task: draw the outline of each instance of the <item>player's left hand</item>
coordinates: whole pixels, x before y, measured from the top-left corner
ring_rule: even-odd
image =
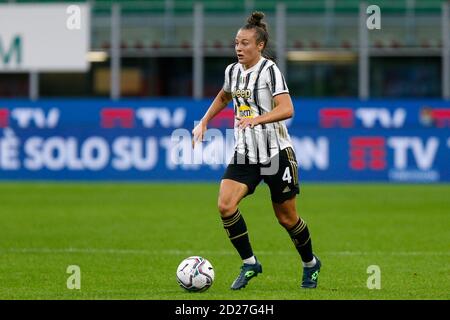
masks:
[[[238,123],[239,130],[240,129],[244,129],[247,127],[253,128],[255,126],[259,124],[257,118],[241,118]]]

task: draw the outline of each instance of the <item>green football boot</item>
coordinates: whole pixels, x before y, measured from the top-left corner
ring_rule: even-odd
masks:
[[[232,282],[231,289],[234,290],[239,290],[243,288],[248,284],[249,280],[255,277],[260,273],[262,273],[262,265],[258,262],[257,258],[255,264],[245,264],[245,263],[241,266],[241,270],[240,273],[233,283]]]
[[[321,262],[318,257],[314,255],[314,256],[316,260],[316,264],[312,267],[304,267],[303,270],[303,277],[301,287],[304,288],[316,288],[317,286],[319,273],[321,268]]]

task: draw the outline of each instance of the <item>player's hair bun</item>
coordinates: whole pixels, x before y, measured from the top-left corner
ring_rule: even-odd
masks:
[[[254,11],[247,19],[247,24],[240,29],[245,30],[254,30],[256,42],[257,45],[263,41],[264,45],[261,52],[266,59],[271,57],[264,53],[266,47],[269,39],[269,35],[267,29],[267,24],[261,20],[266,16],[263,12]]]
[[[260,27],[265,30],[268,30],[266,29],[266,25],[265,23],[261,21],[264,17],[265,16],[264,13],[256,11],[252,13],[247,20],[247,21],[249,25],[253,25],[259,27]]]

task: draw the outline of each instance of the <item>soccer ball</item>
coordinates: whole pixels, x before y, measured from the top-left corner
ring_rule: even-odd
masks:
[[[179,265],[177,269],[177,281],[179,285],[187,291],[196,292],[206,291],[212,284],[214,280],[214,269],[209,261],[199,256],[192,256],[183,260]]]

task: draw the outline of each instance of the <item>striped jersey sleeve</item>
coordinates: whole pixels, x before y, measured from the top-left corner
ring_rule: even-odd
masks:
[[[233,63],[233,64],[228,65],[225,70],[224,82],[223,86],[223,90],[228,93],[231,93],[232,91],[231,84],[232,80],[232,76],[233,70],[237,63]]]
[[[267,85],[273,97],[274,96],[284,93],[290,93],[283,75],[277,66],[273,62],[273,64],[269,66],[266,70],[266,72],[265,76]]]

